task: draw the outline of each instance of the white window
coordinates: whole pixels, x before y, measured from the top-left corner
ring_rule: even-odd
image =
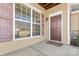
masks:
[[[32,24],[32,32],[33,30],[32,35],[35,36],[40,35],[40,13],[39,13],[34,10],[32,12],[32,19],[33,17]]]
[[[40,13],[34,10],[27,6],[23,4],[17,3],[15,3],[15,37],[16,39],[19,38],[31,37],[32,34],[32,38],[34,36],[36,36],[40,35]],[[32,13],[31,11],[32,9]],[[32,32],[31,30],[32,28]],[[32,18],[31,19],[31,17],[32,17]]]
[[[30,35],[31,31],[30,29],[31,27],[31,8],[27,7],[26,6],[22,4],[16,3],[15,6],[15,19],[16,17],[15,22],[15,38],[19,38],[30,37],[31,33]]]

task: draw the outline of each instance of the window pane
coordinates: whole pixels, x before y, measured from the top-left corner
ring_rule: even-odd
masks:
[[[22,4],[22,20],[26,20],[26,6]]]
[[[26,7],[23,3],[22,5],[22,9],[26,11]]]
[[[19,13],[15,13],[15,18],[17,19],[21,19],[21,15]]]
[[[21,14],[21,8],[15,8],[15,12]]]
[[[31,8],[27,7],[26,6],[26,11],[27,21],[31,21]]]
[[[15,6],[15,15],[16,19],[19,19],[27,21],[31,21],[31,8],[30,8],[23,4],[16,3]]]
[[[30,21],[31,21],[31,13],[29,12],[27,12],[27,20]]]
[[[15,3],[15,7],[21,8],[21,4],[19,3]]]
[[[17,21],[15,21],[15,38],[21,38],[26,37],[30,37],[30,23],[23,22]]]
[[[22,4],[22,19],[27,21],[31,21],[31,9],[28,7]]]
[[[26,10],[22,10],[22,20],[26,20]]]
[[[32,14],[33,18],[33,22],[41,23],[40,22],[40,13],[39,13],[34,10],[33,11],[33,16]]]
[[[21,4],[17,5],[19,4],[15,4],[15,18],[17,19],[21,19],[21,6],[18,6]]]
[[[41,35],[40,34],[40,25],[34,24],[33,25],[33,36]]]

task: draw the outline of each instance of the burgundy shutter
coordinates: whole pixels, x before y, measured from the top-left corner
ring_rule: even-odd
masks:
[[[12,39],[13,34],[12,36],[13,32],[13,30],[11,29],[13,29],[12,25],[13,27],[12,22],[13,24],[12,20],[13,22],[13,4],[11,3],[0,3],[0,42],[5,41],[11,41]]]
[[[42,31],[42,35],[44,35],[44,14],[41,14],[41,23]]]

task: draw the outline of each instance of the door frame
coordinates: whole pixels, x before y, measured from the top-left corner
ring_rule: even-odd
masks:
[[[60,43],[63,43],[63,11],[57,11],[57,12],[50,14],[49,15],[49,40]],[[58,16],[56,15],[61,15],[61,41],[53,40],[51,40],[51,34],[50,36],[51,28],[51,23],[50,25],[51,21],[50,23],[51,19],[50,18],[54,16]]]

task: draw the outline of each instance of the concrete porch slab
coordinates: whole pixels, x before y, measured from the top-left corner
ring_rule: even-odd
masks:
[[[68,45],[64,45],[60,47],[59,47],[45,43],[48,41],[45,41],[38,44],[34,45],[31,45],[33,46],[23,48],[13,52],[6,54],[4,55],[7,56],[79,56],[79,47],[72,46]]]

